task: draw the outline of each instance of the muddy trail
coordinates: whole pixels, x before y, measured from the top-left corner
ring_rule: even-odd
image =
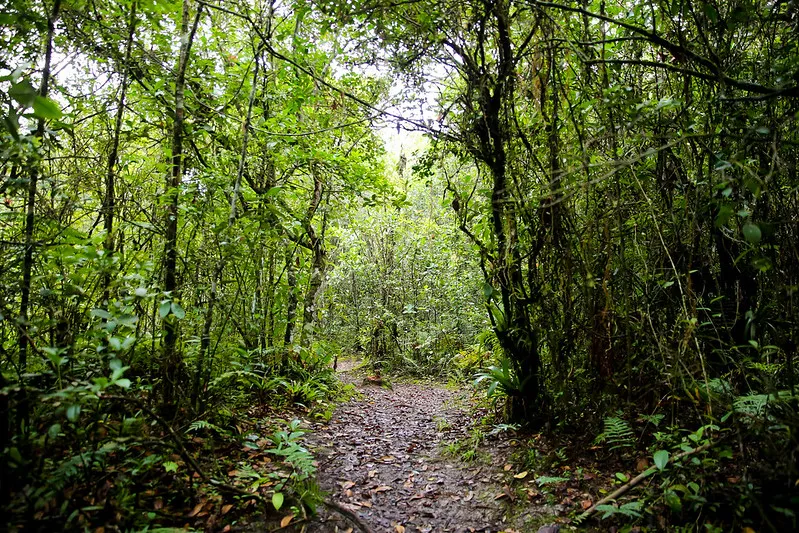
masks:
[[[358,519],[373,532],[415,532],[534,531],[560,510],[551,506],[513,508],[514,494],[508,485],[514,475],[505,466],[516,442],[508,435],[495,436],[480,449],[478,461],[464,462],[443,452],[447,444],[468,438],[471,421],[464,393],[429,384],[394,383],[390,389],[365,382],[363,373],[357,371],[357,362],[345,361],[339,367],[339,378],[356,386],[361,395],[337,408],[329,422],[314,424],[305,441],[318,460],[318,480],[333,506],[320,507],[319,515],[303,529],[309,533],[358,531]],[[558,531],[554,526],[547,531]]]

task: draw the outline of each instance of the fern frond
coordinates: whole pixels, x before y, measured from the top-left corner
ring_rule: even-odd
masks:
[[[631,448],[634,446],[635,436],[632,428],[628,422],[619,416],[609,416],[604,419],[604,432],[603,430],[604,439],[610,446],[609,450],[614,450],[624,448]]]

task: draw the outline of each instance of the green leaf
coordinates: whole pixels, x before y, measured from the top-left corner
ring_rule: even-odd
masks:
[[[90,315],[97,318],[105,319],[107,320],[111,318],[112,316],[108,311],[101,309],[99,309],[95,308],[90,311]]]
[[[483,283],[483,293],[486,299],[490,299],[493,295],[494,291],[493,287],[489,284],[487,283]]]
[[[78,419],[81,411],[81,407],[79,404],[75,404],[68,407],[66,411],[66,415],[68,420],[75,423]]]
[[[63,114],[57,104],[53,101],[47,98],[38,95],[34,98],[33,105],[34,114],[38,117],[44,119],[59,119]]]
[[[176,472],[178,468],[178,464],[172,461],[165,461],[162,465],[167,473],[172,472]]]
[[[147,296],[147,289],[144,287],[139,287],[135,289],[134,294],[137,297],[143,298]]]
[[[184,318],[185,316],[185,311],[178,303],[174,302],[171,305],[171,310],[172,314],[174,314],[176,318],[180,320]]]
[[[753,244],[756,244],[761,241],[762,235],[761,231],[758,225],[750,222],[744,224],[742,229],[743,235],[746,241]]]
[[[131,383],[131,381],[130,380],[126,378],[122,378],[122,379],[117,380],[113,383],[116,385],[126,389],[130,387]]]
[[[9,448],[9,455],[10,457],[16,464],[21,465],[23,462],[23,460],[18,448],[14,447]]]
[[[654,463],[657,468],[662,471],[668,463],[669,457],[669,452],[665,450],[659,450],[654,453],[653,457]]]
[[[166,318],[166,316],[170,313],[171,307],[171,301],[167,300],[161,303],[159,307],[159,314],[161,318]]]
[[[708,3],[704,3],[703,8],[706,15],[710,21],[714,23],[714,24],[718,22],[718,18],[719,16],[718,12],[715,7]]]
[[[272,497],[272,503],[276,510],[278,510],[282,507],[284,500],[284,496],[283,494],[279,492],[275,492]]]
[[[28,80],[23,80],[12,85],[8,92],[9,96],[10,96],[19,103],[27,107],[31,105],[35,100],[37,91],[33,87]]]

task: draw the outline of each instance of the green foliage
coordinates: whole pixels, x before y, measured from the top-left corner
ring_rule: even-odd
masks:
[[[604,430],[594,441],[598,443],[604,442],[608,445],[610,450],[617,450],[635,447],[635,435],[630,423],[621,417],[621,412],[616,416],[609,416],[604,419],[603,424]]]
[[[641,513],[643,504],[640,502],[629,502],[619,506],[606,504],[597,506],[596,510],[603,513],[601,518],[605,519],[616,515],[620,515],[629,518],[640,518],[642,517]]]
[[[512,367],[510,359],[506,357],[500,357],[498,363],[490,366],[482,371],[475,374],[473,385],[476,386],[483,382],[487,382],[488,386],[486,393],[487,397],[492,399],[505,398],[519,394],[522,390],[523,382],[519,380],[515,372]]]
[[[283,492],[289,487],[296,499],[313,510],[321,499],[321,494],[315,479],[316,470],[314,456],[300,444],[300,439],[306,432],[299,430],[301,422],[297,420],[292,420],[285,429],[274,432],[269,438],[275,446],[267,451],[280,459],[289,470],[287,477],[277,473],[272,476],[276,483],[272,500],[275,509],[279,509],[283,502]]]

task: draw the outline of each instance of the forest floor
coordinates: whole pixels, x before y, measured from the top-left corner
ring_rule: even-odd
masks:
[[[428,383],[394,383],[390,388],[365,382],[359,361],[348,360],[339,362],[339,379],[355,386],[361,394],[337,408],[329,422],[312,424],[306,443],[317,459],[319,484],[335,507],[320,507],[319,515],[303,528],[308,532],[344,532],[358,530],[357,524],[343,515],[350,511],[375,532],[413,532],[536,531],[540,525],[553,523],[566,510],[563,505],[547,503],[532,506],[527,497],[538,490],[524,472],[515,472],[510,459],[518,444],[510,430],[475,440],[473,427],[476,415],[467,393]],[[457,444],[470,441],[474,443],[469,462],[453,456],[452,450],[465,450]]]

